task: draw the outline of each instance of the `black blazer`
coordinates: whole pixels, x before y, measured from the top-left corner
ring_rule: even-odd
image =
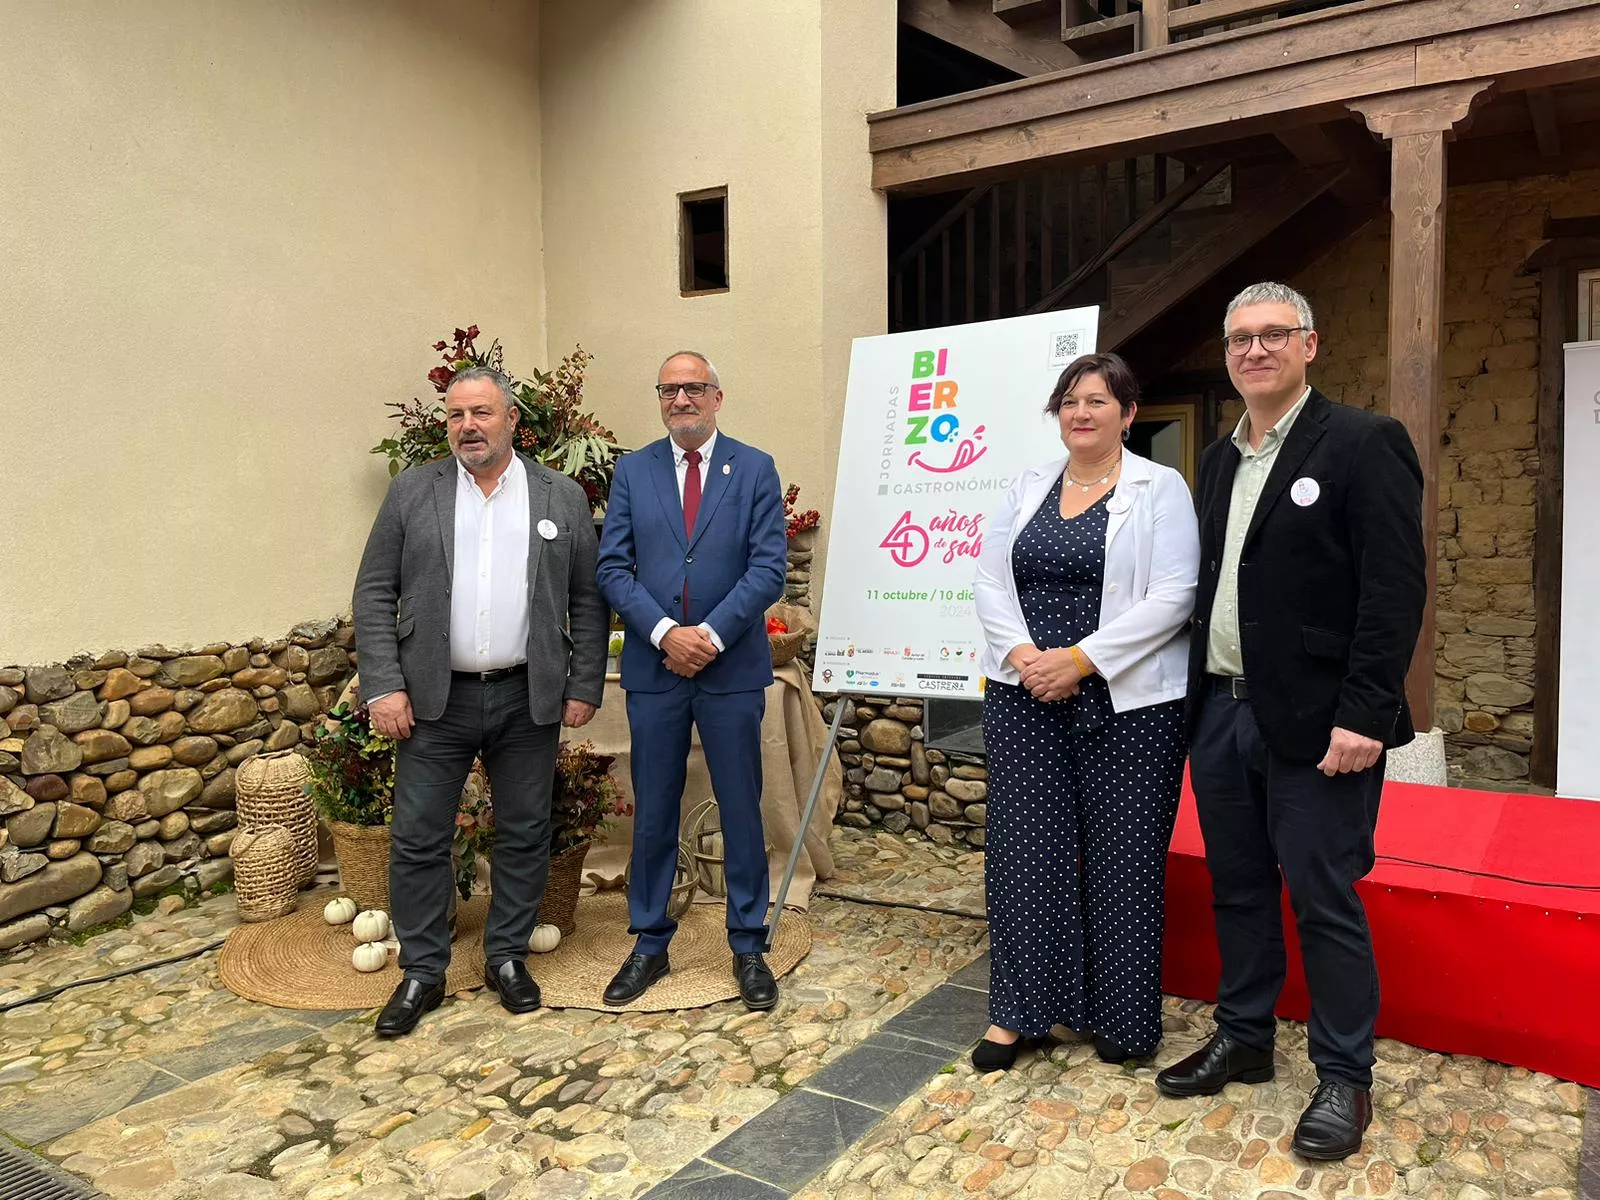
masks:
[[[1389,748],[1406,744],[1415,736],[1403,686],[1428,602],[1421,515],[1424,478],[1406,428],[1395,419],[1331,402],[1314,389],[1274,460],[1242,548],[1238,584],[1240,636],[1246,683],[1256,721],[1270,749],[1289,761],[1311,764],[1322,760],[1335,725],[1378,740]],[[1196,496],[1201,538],[1201,560],[1190,654],[1189,729],[1192,735],[1201,702],[1211,617],[1239,453],[1228,437],[1208,446],[1200,459]],[[1293,486],[1302,479],[1301,498],[1316,493],[1312,503],[1296,503]]]

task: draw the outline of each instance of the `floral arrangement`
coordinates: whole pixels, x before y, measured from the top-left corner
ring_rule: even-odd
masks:
[[[532,381],[520,381],[505,371],[503,347],[497,339],[483,352],[476,348],[480,327],[455,328],[452,340],[434,342],[433,349],[441,353],[441,363],[426,375],[441,399],[457,372],[471,366],[488,366],[509,375],[521,415],[513,440],[517,449],[541,464],[571,478],[583,486],[594,508],[603,508],[609,490],[616,457],[622,452],[612,433],[581,408],[584,373],[592,357],[579,345],[549,374],[534,368]],[[450,453],[442,403],[414,398],[408,403],[390,402],[391,417],[399,423],[398,433],[379,442],[371,452],[388,456],[391,476],[407,467],[435,460]]]
[[[395,742],[372,730],[366,707],[341,703],[329,712],[327,721],[318,726],[306,755],[310,776],[307,789],[321,815],[329,820],[362,826],[387,826],[392,818]]]
[[[816,528],[820,522],[820,513],[814,509],[797,511],[795,506],[797,502],[800,489],[798,484],[793,484],[786,490],[784,497],[784,511],[787,538],[792,541],[797,535],[806,530]]]
[[[632,807],[621,803],[619,786],[609,772],[616,758],[596,753],[591,742],[563,742],[557,754],[556,784],[552,795],[552,857],[585,842],[602,838],[614,815],[631,815]],[[457,889],[463,899],[470,898],[477,879],[479,857],[491,854],[494,838],[494,822],[489,781],[481,763],[475,763],[458,809],[453,845],[454,870]]]

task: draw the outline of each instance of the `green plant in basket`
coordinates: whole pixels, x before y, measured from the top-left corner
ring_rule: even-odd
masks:
[[[558,751],[555,783],[552,794],[552,836],[550,852],[552,857],[585,842],[601,839],[612,823],[609,818],[622,812],[619,787],[609,772],[616,757],[596,753],[591,742],[564,742]],[[479,875],[479,859],[492,853],[495,831],[490,782],[479,762],[470,776],[457,813],[453,844],[454,873],[457,890],[463,899],[470,898]]]
[[[365,706],[353,707],[343,702],[329,712],[327,720],[319,726],[305,755],[311,776],[306,789],[324,819],[362,826],[387,826],[392,818],[395,743],[372,729]]]

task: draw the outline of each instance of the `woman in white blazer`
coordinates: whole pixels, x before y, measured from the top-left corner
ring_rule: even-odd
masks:
[[[1093,1034],[1100,1058],[1116,1062],[1153,1055],[1161,1035],[1160,975],[1166,855],[1178,805],[1185,752],[1182,707],[1188,671],[1188,627],[1196,586],[1200,545],[1192,497],[1181,475],[1124,448],[1137,405],[1137,381],[1121,358],[1106,354],[1081,357],[1062,373],[1045,409],[1058,419],[1067,456],[1021,473],[985,531],[975,586],[976,610],[985,634],[983,727],[989,768],[986,880],[991,946],[990,1030],[971,1055],[979,1070],[1009,1069],[1021,1044],[1037,1043],[1056,1023]]]

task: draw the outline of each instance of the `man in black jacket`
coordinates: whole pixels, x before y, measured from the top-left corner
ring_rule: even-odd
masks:
[[[1214,1036],[1201,1050],[1157,1075],[1159,1089],[1172,1096],[1212,1095],[1231,1081],[1260,1082],[1273,1077],[1274,1008],[1286,973],[1280,890],[1287,881],[1312,1001],[1308,1045],[1321,1082],[1296,1128],[1292,1147],[1305,1158],[1333,1160],[1356,1153],[1371,1117],[1371,1069],[1379,990],[1370,934],[1355,883],[1371,869],[1385,752],[1414,738],[1403,686],[1427,599],[1421,519],[1423,476],[1407,430],[1395,419],[1332,403],[1305,383],[1318,344],[1309,303],[1287,286],[1265,282],[1244,290],[1227,309],[1224,343],[1229,374],[1247,408],[1234,433],[1210,446],[1201,458],[1197,490],[1202,550],[1187,694],[1192,778],[1210,871],[1222,968]]]

